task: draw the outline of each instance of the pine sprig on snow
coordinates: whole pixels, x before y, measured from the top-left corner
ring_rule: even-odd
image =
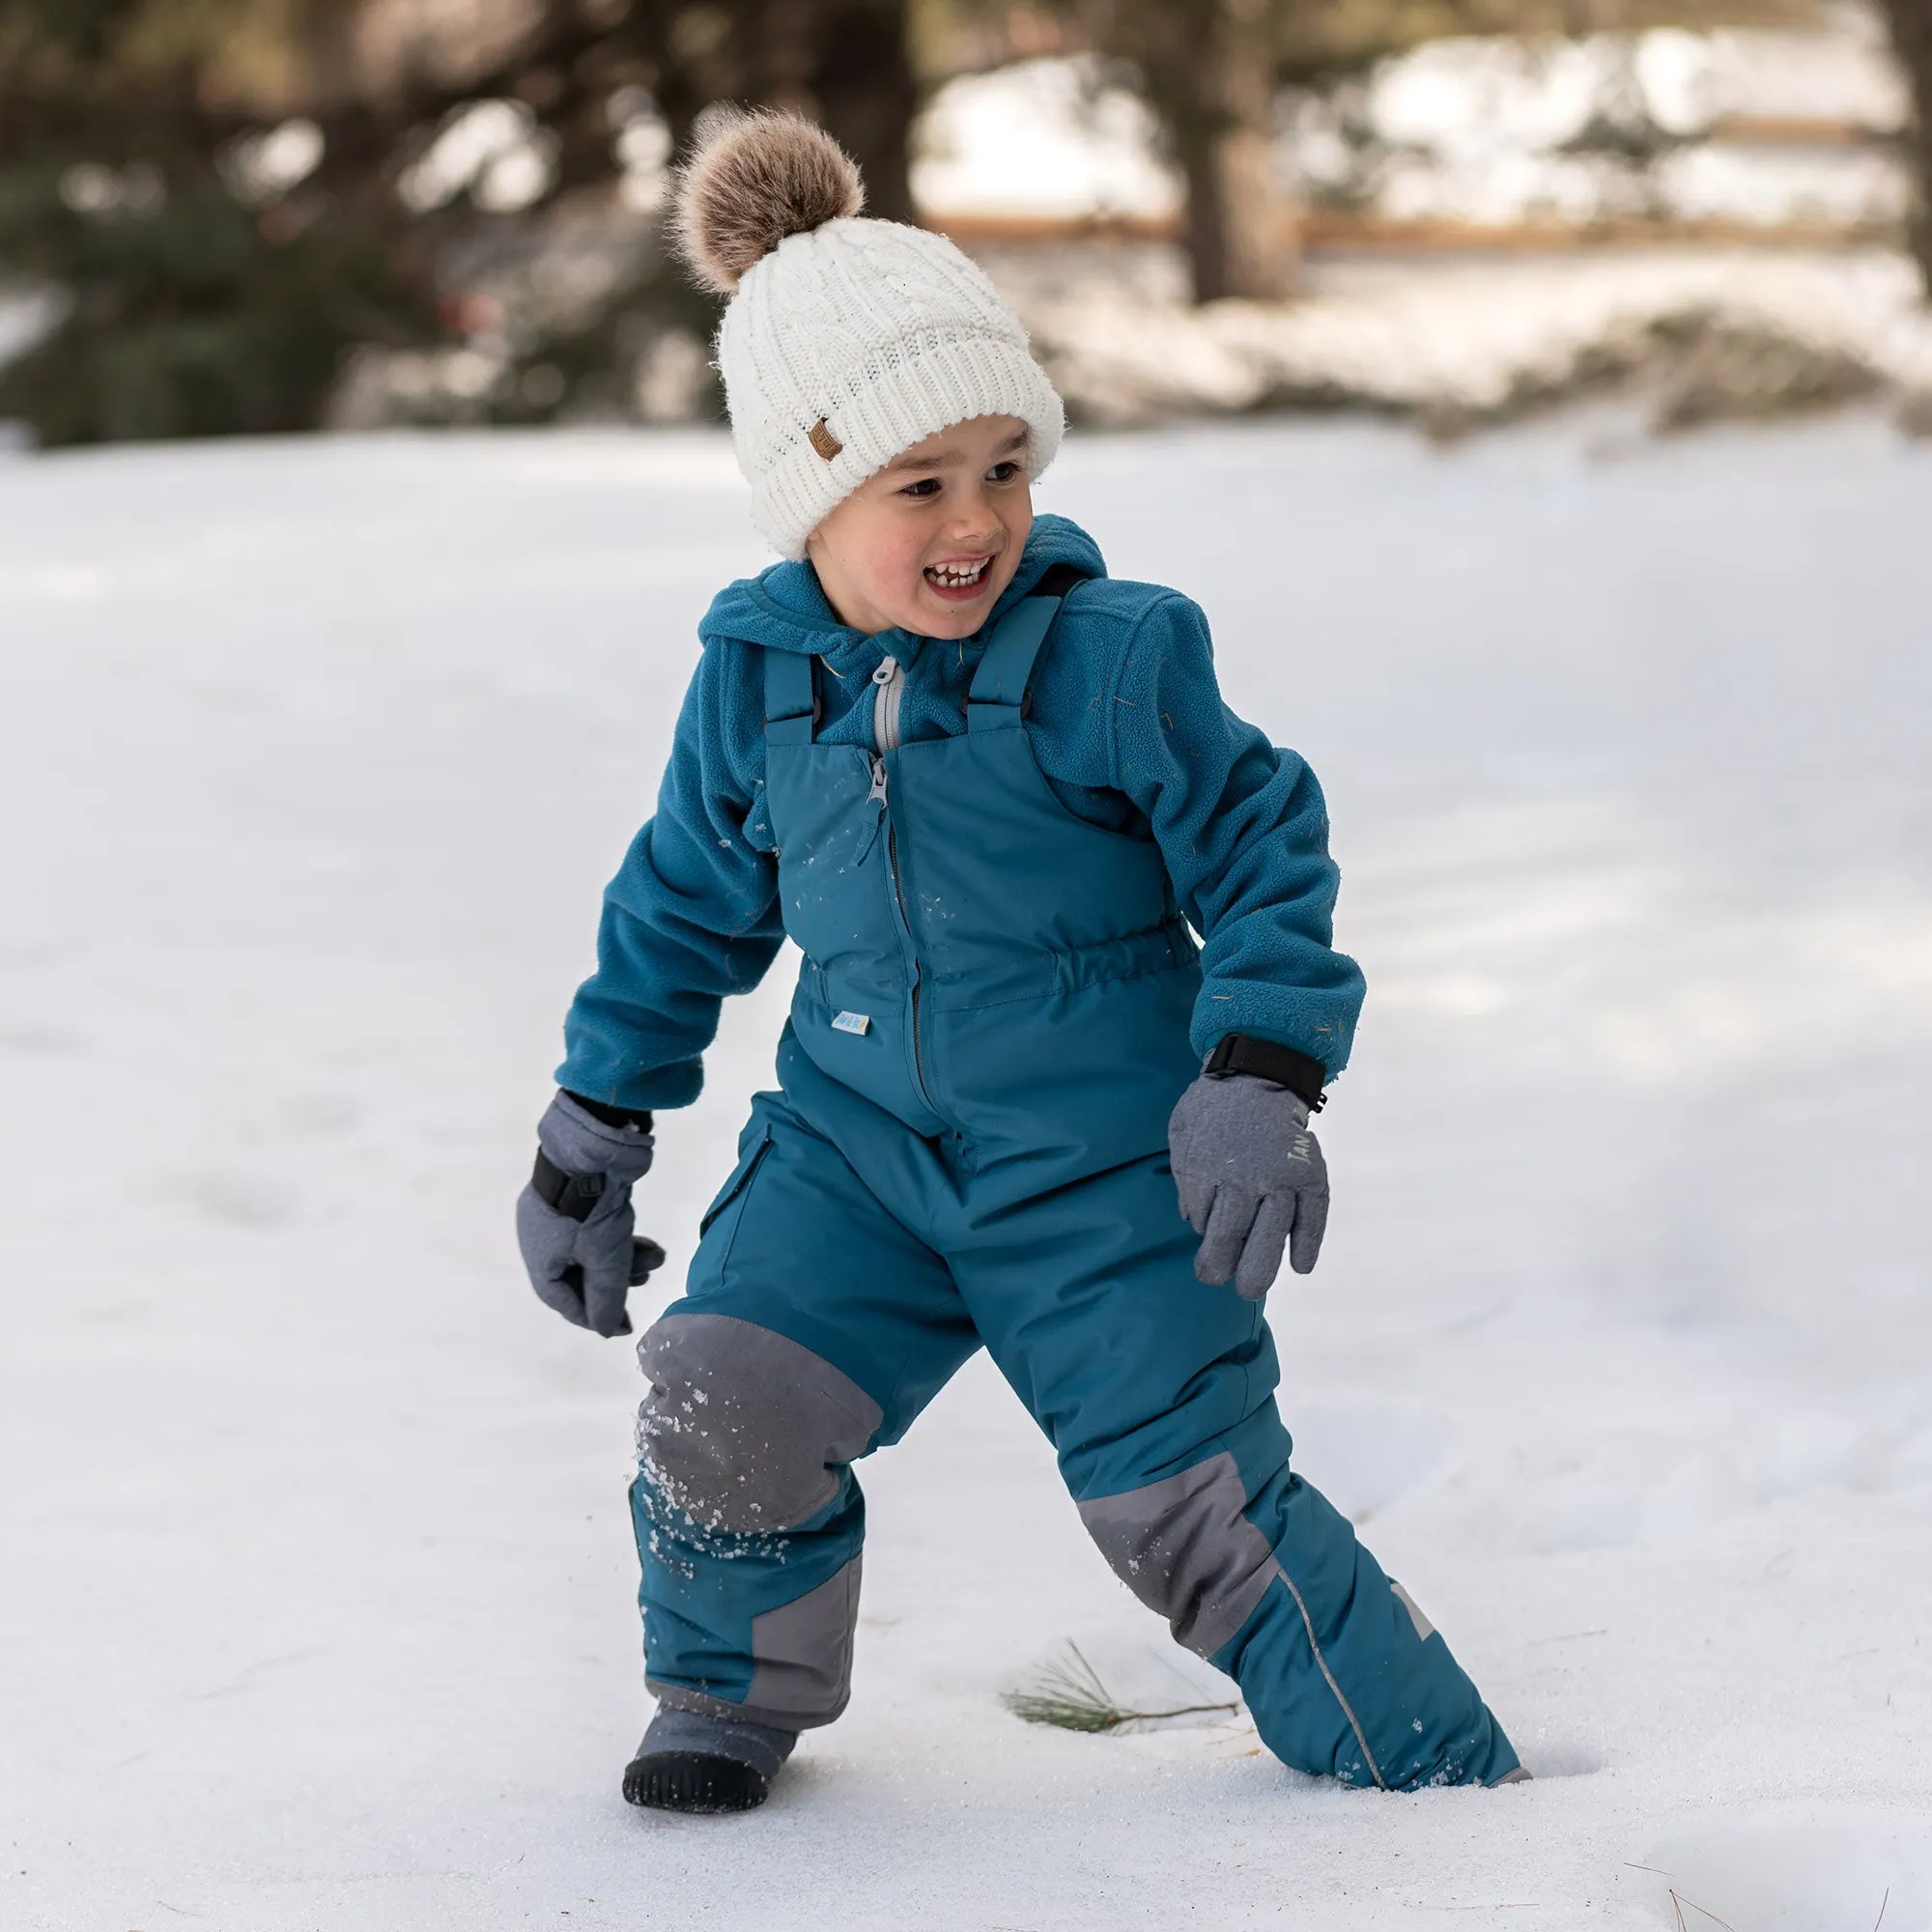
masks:
[[[1003,1694],[1002,1701],[1008,1710],[1023,1721],[1092,1734],[1110,1733],[1131,1723],[1214,1712],[1234,1712],[1236,1701],[1202,1703],[1160,1710],[1137,1710],[1119,1704],[1078,1647],[1068,1640],[1065,1654],[1040,1668],[1028,1686]]]

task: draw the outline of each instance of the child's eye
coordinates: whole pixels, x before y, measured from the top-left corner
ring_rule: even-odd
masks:
[[[900,494],[915,499],[923,499],[937,494],[941,488],[940,480],[934,478],[924,478],[906,486]]]
[[[1007,460],[997,464],[988,471],[987,480],[998,485],[1012,481],[1019,472],[1020,467],[1016,461]]]

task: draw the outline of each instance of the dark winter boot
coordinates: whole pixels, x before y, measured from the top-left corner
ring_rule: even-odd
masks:
[[[623,1794],[632,1804],[688,1812],[748,1811],[765,1802],[771,1782],[796,1744],[797,1733],[661,1706],[624,1776]]]

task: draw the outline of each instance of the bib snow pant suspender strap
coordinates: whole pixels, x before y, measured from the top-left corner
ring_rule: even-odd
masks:
[[[685,1293],[639,1345],[651,1388],[639,1417],[639,1473],[634,1488],[649,1684],[668,1703],[793,1730],[833,1720],[848,1696],[865,1520],[853,1463],[898,1436],[981,1344],[1047,1435],[1091,1536],[1123,1581],[1192,1649],[1236,1678],[1264,1740],[1286,1763],[1365,1786],[1494,1780],[1516,1768],[1515,1752],[1445,1644],[1323,1498],[1291,1471],[1273,1340],[1258,1307],[1193,1278],[1194,1237],[1179,1213],[1164,1143],[1167,1115],[1197,1068],[1187,1037],[1200,973],[1155,844],[1081,821],[1054,794],[1032,754],[1025,694],[1061,599],[1023,598],[989,639],[971,683],[963,733],[876,750],[818,742],[813,659],[766,651],[767,791],[785,927],[805,957],[778,1058],[780,1091],[756,1096],[734,1172],[706,1216]],[[1009,1619],[1015,1671],[1044,1647],[1028,1612],[1026,1580],[998,1547],[958,1550],[959,1577]]]
[[[765,735],[768,745],[810,744],[819,712],[815,685],[816,658],[798,653],[767,650],[763,655],[766,700]]]

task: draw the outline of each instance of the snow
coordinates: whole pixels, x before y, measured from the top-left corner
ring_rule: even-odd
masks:
[[[66,306],[60,298],[47,292],[21,293],[17,286],[0,286],[0,366],[30,351],[61,321]],[[8,426],[0,423],[0,431]]]
[[[1373,409],[1474,419],[1507,416],[1568,396],[1600,394],[1614,382],[1634,394],[1668,389],[1693,360],[1694,345],[1716,329],[1782,345],[1779,356],[1743,375],[1741,399],[1767,411],[1816,404],[1803,377],[1825,362],[1859,371],[1865,384],[1910,394],[1932,386],[1932,321],[1914,264],[1895,251],[1705,248],[1582,251],[1550,257],[1344,260],[1316,264],[1304,297],[1288,304],[1232,301],[1191,307],[1150,278],[1135,292],[1091,271],[1072,249],[1030,265],[1009,250],[994,270],[1064,395],[1087,419],[1123,427],[1188,413],[1247,412],[1274,404],[1348,402]]]
[[[759,557],[724,440],[698,432],[240,444],[0,461],[0,769],[8,849],[0,912],[0,1268],[8,1302],[0,1376],[0,1924],[23,1928],[839,1927],[1668,1927],[1678,1894],[1743,1932],[1932,1925],[1932,451],[1849,417],[1822,425],[1610,446],[1565,422],[1434,453],[1392,427],[1300,423],[1073,440],[1040,497],[1094,527],[1119,570],[1184,584],[1209,608],[1230,697],[1309,754],[1327,783],[1346,883],[1341,928],[1373,988],[1357,1062],[1322,1121],[1338,1199],[1321,1268],[1273,1296],[1299,1453],[1471,1666],[1539,1776],[1529,1787],[1378,1799],[1280,1770],[1236,1720],[1094,1738],[1022,1727],[998,1699],[1070,1638],[1130,1697],[1208,1684],[1087,1545],[1035,1430],[981,1362],[867,1476],[872,1525],[854,1704],[752,1818],[686,1821],[629,1810],[616,1780],[643,1719],[624,1497],[635,1363],[542,1311],[522,1281],[508,1228],[570,988],[587,964],[599,887],[650,802],[703,602]],[[779,980],[730,1010],[702,1103],[667,1122],[640,1220],[681,1263],[772,1048]]]
[[[1433,39],[1323,88],[1283,94],[1278,155],[1284,176],[1309,197],[1369,210],[1391,222],[1435,221],[1500,230],[1542,219],[1578,226],[1642,220],[1883,231],[1904,222],[1914,200],[1913,173],[1895,139],[1910,118],[1910,93],[1878,13],[1852,5],[1810,29],[1658,29],[1576,36],[1477,36]],[[915,197],[936,221],[1129,219],[1157,223],[1179,218],[1185,193],[1148,108],[1089,57],[1047,57],[955,78],[938,89],[918,122]]]
[[[1876,14],[1846,8],[1822,26],[1805,30],[1730,29],[1701,34],[1674,28],[1569,38],[1476,37],[1435,40],[1378,63],[1365,79],[1293,98],[1283,147],[1287,168],[1309,191],[1366,206],[1394,222],[1436,220],[1500,229],[1542,218],[1578,225],[1636,220],[1731,223],[1752,228],[1894,229],[1909,216],[1915,192],[1911,168],[1894,138],[1909,119],[1909,90]]]
[[[1677,28],[1576,37],[1454,37],[1433,40],[1377,64],[1367,90],[1364,115],[1377,136],[1388,142],[1432,149],[1446,157],[1512,149],[1550,153],[1585,137],[1594,121],[1636,131],[1647,126],[1682,138],[1707,135],[1731,117],[1818,122],[1877,134],[1896,133],[1910,119],[1910,91],[1890,52],[1883,18],[1874,12],[1843,9],[1826,25],[1805,29],[1730,28],[1705,33]]]
[[[1733,221],[1771,228],[1786,222],[1808,223],[1820,228],[1875,229],[1905,222],[1911,216],[1915,193],[1912,175],[1895,155],[1879,148],[1754,147],[1745,143],[1711,143],[1678,150],[1657,161],[1652,178],[1661,206],[1674,218],[1689,221]]]
[[[1880,1880],[1879,1909],[1886,1921],[1919,1926],[1932,1922],[1932,1826],[1922,1819],[1884,1821],[1841,1806],[1765,1806],[1742,1818],[1700,1819],[1673,1833],[1649,1855],[1657,1863],[1636,1880],[1659,1911],[1669,1911],[1672,1892],[1682,1902],[1721,1895],[1730,1907],[1727,1916],[1758,1932],[1869,1932],[1880,1922],[1869,1915],[1872,1882]],[[1707,1925],[1708,1919],[1687,1910],[1686,1921]]]
[[[1873,133],[1895,133],[1907,126],[1912,115],[1909,85],[1891,51],[1886,16],[1880,7],[1833,6],[1821,25],[1805,28],[1721,28],[1706,34],[1662,27],[1635,37],[1636,73],[1651,116],[1660,128],[1680,135],[1702,133],[1729,116],[1832,121]]]
[[[1178,217],[1185,192],[1179,175],[1161,156],[1157,122],[1138,96],[1108,79],[1096,59],[1077,55],[1035,60],[951,80],[937,90],[917,122],[911,185],[920,207],[948,216],[1132,217],[1155,220]]]

